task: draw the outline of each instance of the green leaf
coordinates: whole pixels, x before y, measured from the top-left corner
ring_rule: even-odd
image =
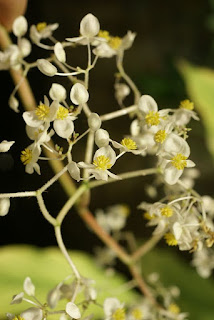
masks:
[[[1,247],[0,252],[0,320],[6,319],[5,314],[8,312],[15,314],[17,314],[30,307],[29,303],[24,302],[17,305],[10,305],[11,300],[13,295],[20,293],[23,289],[23,281],[28,276],[31,278],[36,288],[36,296],[44,303],[48,292],[61,281],[71,274],[71,270],[65,259],[57,248],[52,248],[44,249],[27,246],[13,246]],[[99,301],[101,304],[106,297],[117,296],[121,301],[126,302],[135,301],[139,295],[134,292],[121,290],[120,294],[118,294],[118,289],[124,284],[125,278],[119,274],[115,274],[111,276],[107,276],[105,272],[99,267],[96,264],[92,257],[85,253],[72,251],[70,254],[73,260],[81,274],[85,277],[96,280],[96,287],[99,293]],[[96,317],[103,317],[103,312],[101,307],[91,307],[89,312],[93,312]],[[61,309],[65,304],[61,303]],[[60,318],[58,315],[56,319]]]
[[[144,274],[148,274],[152,272],[156,272],[160,274],[160,279],[164,286],[169,286],[174,285],[178,286],[181,291],[181,295],[178,304],[181,308],[182,312],[189,312],[189,320],[214,320],[214,282],[212,278],[207,279],[203,279],[198,275],[193,267],[187,262],[180,255],[176,254],[176,249],[170,248],[164,249],[158,248],[149,253],[145,257],[145,261],[143,261],[143,270]]]
[[[178,69],[181,73],[185,82],[188,94],[193,102],[195,103],[196,108],[200,115],[203,121],[205,127],[206,133],[206,139],[208,148],[214,158],[214,71],[210,69],[202,67],[198,67],[191,64],[185,61],[178,62]]]

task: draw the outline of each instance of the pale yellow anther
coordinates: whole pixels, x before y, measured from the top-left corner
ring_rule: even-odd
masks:
[[[38,32],[40,32],[46,28],[47,27],[47,23],[45,22],[41,22],[37,24],[36,27]]]
[[[186,158],[183,154],[179,153],[171,159],[171,162],[174,167],[179,170],[183,170],[187,165],[187,160],[186,162],[187,156]]]
[[[163,144],[162,143],[165,141],[167,134],[165,130],[158,130],[155,135],[154,138],[155,142]]]
[[[21,150],[21,154],[20,158],[23,164],[26,165],[31,162],[32,158],[32,150],[31,150],[27,148],[25,149],[22,151]]]
[[[121,212],[126,218],[130,213],[130,208],[126,205],[121,205]]]
[[[69,113],[68,109],[64,108],[66,107],[60,106],[57,112],[57,114],[56,118],[62,120],[66,119]]]
[[[108,31],[104,30],[100,30],[98,34],[98,38],[99,37],[106,39],[108,41],[109,41],[111,37],[110,36]]]
[[[24,318],[23,318],[19,315],[17,316],[16,316],[11,320],[24,320]]]
[[[194,103],[187,99],[185,100],[184,100],[180,102],[180,106],[178,107],[189,110],[193,110],[194,108]]]
[[[115,320],[125,320],[125,309],[123,308],[119,308],[113,313],[112,318]]]
[[[121,38],[116,36],[117,37],[110,37],[109,43],[108,41],[110,47],[115,50],[118,50],[121,45],[122,40]]]
[[[145,117],[146,122],[147,124],[152,126],[154,125],[158,125],[160,122],[160,117],[158,112],[150,111]]]
[[[159,210],[161,211],[161,215],[167,217],[171,217],[173,214],[173,209],[171,207],[167,206],[164,207]]]
[[[142,320],[143,318],[143,314],[141,310],[136,308],[136,309],[133,310],[131,314],[132,315],[134,319],[138,320]]]
[[[167,244],[170,246],[176,246],[178,244],[177,240],[176,240],[174,235],[171,233],[166,233],[164,236],[165,239]]]
[[[136,142],[130,138],[124,138],[121,142],[121,144],[125,147],[130,150],[136,150],[137,148]]]
[[[177,304],[171,303],[168,308],[168,312],[169,311],[174,314],[179,314],[180,313],[180,309]]]
[[[106,170],[112,167],[111,162],[110,164],[110,159],[107,157],[103,155],[99,156],[93,161],[93,163],[96,167],[96,169],[102,170]]]
[[[149,212],[145,212],[143,215],[143,217],[147,220],[151,220],[155,218],[156,217],[155,214],[150,215],[150,213]]]
[[[47,116],[49,115],[50,109],[47,105],[43,104],[40,104],[36,109],[35,113],[37,116],[39,120],[46,120]]]

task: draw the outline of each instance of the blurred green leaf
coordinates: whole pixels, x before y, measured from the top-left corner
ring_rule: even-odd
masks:
[[[6,312],[17,314],[30,307],[29,303],[22,302],[24,303],[9,306],[12,296],[23,291],[23,281],[28,276],[31,278],[36,288],[36,295],[44,304],[47,293],[61,281],[71,274],[71,270],[65,259],[57,248],[50,248],[44,249],[28,246],[17,246],[7,246],[0,249],[0,319],[6,318],[5,316]],[[72,258],[82,276],[96,280],[96,287],[99,293],[99,302],[102,303],[105,298],[111,296],[117,296],[121,301],[128,302],[135,301],[138,297],[137,293],[129,291],[124,291],[121,286],[124,284],[125,278],[119,274],[108,276],[105,271],[98,267],[92,257],[85,253],[81,252],[69,252]],[[103,312],[101,307],[91,307],[89,312],[93,312],[96,317],[103,317]],[[120,293],[118,294],[120,288],[121,287]],[[64,305],[61,302],[61,307]]]
[[[214,280],[211,278],[207,279],[203,279],[196,273],[195,269],[182,259],[180,255],[176,254],[176,249],[169,248],[165,249],[158,248],[154,250],[145,257],[145,261],[143,263],[143,271],[145,275],[152,272],[156,272],[160,274],[160,280],[166,287],[168,286],[175,285],[179,287],[181,294],[178,304],[181,308],[182,312],[189,312],[189,320],[214,320]]]
[[[185,61],[178,62],[178,69],[181,73],[185,82],[188,94],[193,102],[195,103],[196,109],[200,115],[204,124],[206,131],[206,139],[208,148],[214,158],[214,70],[202,67],[198,67],[191,64]]]

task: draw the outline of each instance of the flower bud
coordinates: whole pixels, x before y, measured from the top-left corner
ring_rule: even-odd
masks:
[[[65,88],[61,85],[56,83],[53,83],[49,92],[49,94],[52,100],[56,100],[60,102],[66,99],[66,92]]]
[[[95,142],[98,147],[99,148],[103,147],[108,146],[109,142],[109,135],[107,131],[103,129],[98,129],[95,134]]]
[[[3,140],[0,144],[0,152],[5,152],[9,151],[9,150],[11,147],[15,142],[16,141],[11,141]]]
[[[9,212],[10,205],[10,201],[9,198],[4,198],[0,199],[0,216],[4,216],[8,214],[7,213]]]
[[[27,277],[24,281],[23,287],[25,292],[30,296],[34,296],[35,294],[35,287],[30,278],[31,277]]]
[[[73,179],[77,181],[78,183],[80,180],[80,170],[77,165],[74,161],[73,161],[69,163],[68,166],[68,171]]]
[[[80,27],[80,33],[82,36],[89,37],[87,38],[93,37],[97,35],[100,29],[100,25],[98,20],[94,15],[89,13],[81,20]]]
[[[31,307],[33,308],[30,308],[21,313],[21,318],[23,318],[25,320],[42,320],[43,318],[43,311],[40,309],[35,307]]]
[[[55,66],[45,59],[38,59],[37,62],[37,66],[40,71],[44,74],[48,76],[54,76],[57,72],[57,68]]]
[[[13,23],[12,29],[15,36],[19,37],[23,36],[26,32],[28,27],[28,24],[26,18],[24,16],[20,16],[16,18]]]
[[[81,83],[77,83],[75,84],[74,84],[71,90],[70,94],[70,98],[72,102],[73,103],[77,105],[83,104],[87,102],[89,98],[89,96],[88,92],[84,86],[85,85],[79,84]]]
[[[71,318],[78,319],[81,317],[80,311],[78,307],[72,302],[68,302],[66,305],[66,312]]]
[[[59,42],[57,42],[54,47],[54,52],[56,56],[56,57],[60,62],[65,63],[66,61],[66,56],[65,51],[61,43]]]
[[[23,57],[27,57],[30,54],[31,50],[31,44],[29,40],[25,38],[21,38],[23,39],[20,39],[19,43],[19,47],[21,52],[23,56]]]
[[[19,112],[18,105],[19,107],[19,101],[13,96],[15,95],[11,95],[8,102],[10,108],[17,113]]]
[[[98,114],[96,113],[91,113],[89,117],[88,118],[88,124],[89,128],[93,131],[96,131],[100,128],[101,124],[101,120]]]

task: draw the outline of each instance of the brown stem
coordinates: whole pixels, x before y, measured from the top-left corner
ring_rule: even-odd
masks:
[[[159,234],[154,236],[144,243],[132,254],[132,261],[135,262],[137,261],[148,252],[159,242],[163,235],[164,234]]]

